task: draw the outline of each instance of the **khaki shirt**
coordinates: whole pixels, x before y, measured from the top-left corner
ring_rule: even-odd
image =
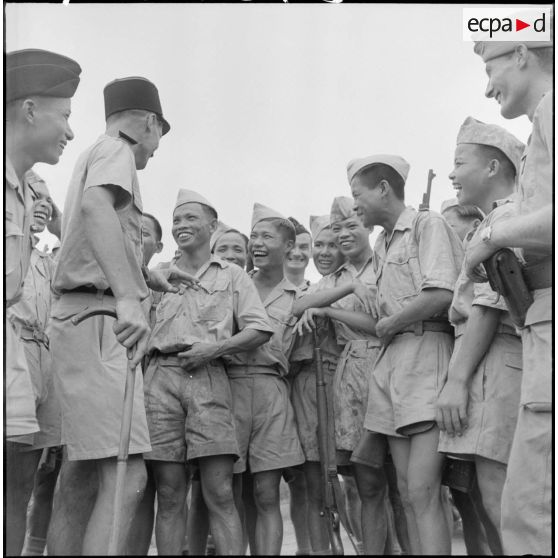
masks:
[[[273,330],[273,334],[269,341],[253,350],[228,357],[226,359],[229,366],[242,367],[243,371],[238,369],[228,370],[231,377],[250,375],[250,366],[269,368],[267,373],[286,376],[289,368],[289,362],[295,339],[294,326],[298,320],[292,315],[294,302],[300,295],[299,290],[284,277],[272,290],[263,303]],[[248,275],[253,276],[254,271]]]
[[[5,289],[4,296],[7,307],[13,306],[21,296],[23,284],[29,267],[32,247],[30,227],[33,202],[28,184],[30,179],[26,176],[23,184],[20,183],[10,160],[6,156],[5,165],[5,225],[5,251],[4,255],[5,277]]]
[[[31,329],[40,334],[44,334],[50,314],[51,300],[51,282],[55,264],[49,255],[34,248],[31,254],[29,269],[25,279],[21,299],[8,310],[9,319],[16,322],[27,329]],[[23,331],[21,336],[25,338],[27,334]]]
[[[480,283],[473,283],[467,276],[463,266],[456,283],[452,303],[448,314],[450,321],[456,329],[456,335],[461,334],[471,311],[472,305],[480,305],[501,310],[499,323],[514,329],[514,325],[510,318],[508,310],[503,298],[493,291],[488,282]],[[501,220],[506,220],[517,214],[516,196],[511,196],[505,199],[494,201],[494,208],[477,228],[474,232],[471,240],[480,235],[485,228]]]
[[[156,309],[156,319],[149,343],[149,351],[158,350],[164,353],[180,352],[196,342],[214,343],[226,340],[243,329],[252,329],[270,333],[274,331],[254,285],[244,270],[237,265],[212,256],[195,274],[200,283],[200,290],[188,289],[182,294],[164,293]]]
[[[463,259],[463,249],[461,240],[440,214],[432,211],[417,211],[409,205],[400,215],[389,238],[385,230],[381,232],[376,241],[373,260],[377,278],[377,306],[379,318],[391,316],[399,312],[420,295],[424,289],[435,288],[445,289],[453,292]],[[436,317],[444,317],[447,313],[443,311]]]
[[[102,134],[97,141],[80,156],[74,169],[65,203],[62,222],[62,237],[58,263],[52,287],[57,291],[69,290],[82,286],[93,286],[101,290],[109,288],[108,282],[96,259],[86,235],[81,212],[84,192],[91,187],[108,186],[116,187],[119,203],[115,208],[123,233],[127,260],[132,271],[135,288],[133,294],[144,300],[149,292],[141,271],[142,263],[142,204],[133,151],[124,139],[112,137]]]

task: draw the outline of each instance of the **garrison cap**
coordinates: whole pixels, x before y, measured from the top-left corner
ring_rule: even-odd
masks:
[[[213,253],[216,244],[221,237],[225,234],[229,232],[233,232],[237,233],[242,236],[246,243],[248,240],[246,236],[235,228],[231,227],[220,221],[218,221],[218,225],[216,230],[212,235],[210,241],[210,248]]]
[[[355,175],[364,169],[379,164],[383,164],[392,167],[403,179],[406,182],[410,167],[409,163],[400,156],[387,154],[379,154],[363,158],[353,159],[348,163],[347,168],[348,181],[351,182]]]
[[[170,126],[163,114],[157,87],[150,81],[143,77],[133,76],[114,80],[107,84],[104,89],[105,119],[114,114],[122,111],[135,109],[144,110],[154,113],[160,118],[163,126],[163,136],[170,130]]]
[[[251,230],[259,222],[265,219],[281,219],[291,224],[294,231],[294,225],[289,221],[283,215],[276,211],[270,208],[256,202],[253,207],[253,211],[251,225]]]
[[[47,185],[43,178],[38,175],[33,169],[31,169],[25,173],[25,179],[28,184],[30,188],[33,199],[37,199],[40,192],[47,195],[47,196],[51,196]]]
[[[317,216],[311,215],[310,217],[309,224],[312,236],[314,241],[322,231],[330,226],[330,216],[328,215]]]
[[[336,223],[357,215],[356,211],[354,209],[354,202],[353,198],[342,196],[336,197],[333,201],[330,212],[330,224],[332,225]]]
[[[442,213],[454,207],[459,206],[459,202],[458,202],[457,198],[452,198],[442,202],[440,213]]]
[[[516,175],[519,175],[519,171],[521,159],[526,146],[512,134],[500,126],[493,124],[487,124],[469,116],[464,121],[458,133],[456,144],[470,144],[485,145],[496,148],[502,152],[512,163],[516,170]]]
[[[213,205],[204,197],[200,194],[194,191],[186,189],[179,189],[176,203],[174,209],[175,210],[180,206],[189,203],[198,203],[206,206],[211,208],[217,215],[217,211]]]
[[[65,56],[50,51],[39,49],[25,49],[6,53],[6,93],[5,102],[8,103],[14,100],[36,95],[47,97],[70,98],[74,95],[80,80],[81,68],[77,62]]]

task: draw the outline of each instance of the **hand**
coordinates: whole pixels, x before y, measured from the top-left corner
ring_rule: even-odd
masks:
[[[440,430],[444,430],[452,437],[456,435],[461,436],[468,425],[467,411],[468,395],[468,390],[467,386],[464,382],[456,380],[448,380],[440,393],[436,404],[437,412],[436,421]]]
[[[61,227],[62,213],[58,207],[53,200],[52,205],[52,211],[50,220],[47,223],[47,228],[49,232],[55,236],[60,240],[61,236]]]
[[[182,294],[186,288],[192,288],[199,291],[199,280],[195,277],[179,268],[172,262],[167,268],[153,270],[149,270],[149,278],[148,285],[152,290]],[[173,285],[178,283],[178,286]]]
[[[294,329],[296,334],[301,336],[307,333],[311,333],[318,325],[314,318],[323,317],[327,317],[327,308],[311,308],[306,310],[302,316],[296,324]]]
[[[209,361],[213,360],[217,357],[218,345],[214,344],[204,343],[198,342],[200,343],[195,343],[188,349],[178,353],[178,357],[181,357],[181,366],[187,370],[193,370],[208,363]]]
[[[376,336],[379,338],[383,345],[387,346],[391,341],[395,335],[400,329],[396,324],[396,322],[393,316],[389,317],[382,318],[377,322],[376,327]]]
[[[146,352],[150,333],[150,329],[140,301],[132,298],[126,298],[122,299],[117,299],[116,306],[117,319],[113,326],[113,330],[119,343],[128,348],[128,358],[130,358],[132,366],[136,366],[140,361]]]
[[[371,290],[365,285],[356,279],[352,284],[353,293],[362,303],[364,305],[365,311],[371,314],[374,314],[375,304],[376,303],[375,298]]]
[[[481,264],[492,256],[499,248],[492,243],[484,241],[477,234],[468,245],[465,254],[464,265],[467,276],[474,282],[487,282],[487,277],[484,268]]]

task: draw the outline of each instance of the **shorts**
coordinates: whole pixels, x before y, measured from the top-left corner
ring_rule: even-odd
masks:
[[[156,353],[150,360],[145,376],[145,400],[152,451],[144,455],[145,459],[182,463],[200,458],[221,455],[231,455],[237,458],[239,454],[232,410],[232,397],[228,378],[223,364],[219,361],[212,361],[194,370],[186,370],[180,366],[179,359],[174,355],[167,355]]]
[[[338,362],[334,380],[334,399],[335,437],[337,450],[353,451],[359,442],[363,431],[364,418],[367,408],[369,384],[377,357],[380,350],[379,342],[375,340],[352,340],[347,343]]]
[[[9,441],[27,444],[32,443],[32,439],[20,437],[39,432],[39,427],[36,415],[35,397],[32,383],[24,351],[23,343],[20,339],[16,326],[9,321],[6,316],[4,321],[5,343],[5,435]]]
[[[454,341],[452,335],[444,333],[425,331],[420,337],[411,332],[396,335],[391,342],[378,357],[369,387],[368,405],[364,425],[367,430],[393,436],[405,437],[404,432],[405,428],[423,422],[435,422],[436,414],[435,406],[442,378],[446,375]]]
[[[70,321],[73,316],[87,308],[115,306],[115,298],[84,293],[68,293],[53,301],[51,310],[50,347],[54,366],[53,370],[54,384],[61,410],[61,443],[67,446],[68,459],[72,461],[108,458],[118,455],[127,365],[126,349],[117,342],[113,329],[114,318],[106,316],[93,316],[75,327]],[[129,455],[151,451],[144,404],[142,373],[138,370],[135,376],[134,395]]]
[[[288,387],[286,381],[277,375],[271,374],[254,373],[249,375],[235,375],[234,373],[230,376],[233,405],[240,456],[234,467],[234,474],[245,472],[247,463],[252,473],[285,468],[302,464],[305,460],[298,436],[293,408],[288,395]],[[233,371],[238,372],[242,367],[234,367]]]
[[[364,430],[360,440],[352,453],[350,462],[365,465],[374,468],[380,468],[384,466],[388,455],[388,443],[386,435],[375,432]]]
[[[472,378],[469,390],[469,397],[467,410],[468,426],[461,436],[450,436],[444,431],[440,431],[439,451],[464,459],[471,459],[477,456],[507,464],[510,452],[518,415],[522,372],[522,346],[520,338],[511,334],[496,333],[490,346]],[[460,336],[456,340],[456,350],[464,337]],[[445,378],[441,385],[445,384]]]
[[[291,396],[300,442],[307,461],[320,462],[318,434],[318,419],[315,363],[309,362],[304,364],[293,382],[293,387]],[[336,364],[324,361],[323,366],[327,407],[329,420],[334,421],[333,406],[333,380],[336,368]]]

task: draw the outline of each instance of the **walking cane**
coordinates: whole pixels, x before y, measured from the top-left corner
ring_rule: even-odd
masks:
[[[122,504],[130,440],[136,367],[131,365],[128,358],[124,395],[122,419],[120,433],[119,448],[117,458],[116,481],[113,504],[113,517],[109,539],[108,550],[108,555],[114,556],[119,554],[118,549],[118,542],[122,525]],[[71,321],[76,326],[84,320],[97,315],[106,315],[117,319],[116,311],[112,308],[96,308],[94,309],[86,309],[72,318]]]

